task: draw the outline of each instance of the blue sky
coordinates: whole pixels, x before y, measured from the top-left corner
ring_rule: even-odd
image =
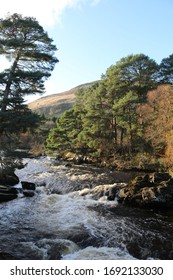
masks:
[[[2,17],[8,12],[12,13],[16,12],[24,15],[36,17],[39,22],[53,39],[58,49],[57,56],[60,62],[57,65],[48,82],[46,82],[46,95],[64,91],[84,83],[100,79],[102,73],[105,73],[107,68],[114,64],[120,59],[130,54],[144,53],[159,63],[164,58],[173,53],[173,38],[172,34],[173,26],[173,0],[72,0],[52,0],[46,1],[36,0],[38,1],[31,0],[27,2],[22,0],[0,0],[1,7],[0,16]]]

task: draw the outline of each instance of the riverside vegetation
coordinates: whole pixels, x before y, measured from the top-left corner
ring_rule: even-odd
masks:
[[[59,117],[55,120],[55,127],[51,129],[45,143],[47,153],[60,157],[69,157],[69,152],[71,152],[70,157],[76,158],[75,155],[80,155],[80,158],[87,158],[103,165],[112,166],[116,168],[134,168],[152,170],[172,170],[173,164],[173,91],[172,87],[173,59],[173,54],[163,60],[159,65],[147,56],[142,53],[137,55],[129,55],[107,69],[106,73],[102,76],[101,80],[94,83],[86,88],[80,88],[77,93],[75,103],[71,109],[67,110]]]

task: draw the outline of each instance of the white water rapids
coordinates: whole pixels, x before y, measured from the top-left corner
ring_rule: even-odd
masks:
[[[167,250],[165,254],[170,258],[172,257],[172,236],[165,231],[164,227],[169,225],[172,229],[172,219],[167,214],[166,219],[159,213],[152,213],[150,210],[143,213],[140,209],[138,215],[136,209],[128,209],[118,204],[116,200],[112,201],[107,201],[106,192],[112,185],[108,179],[111,177],[111,173],[107,174],[102,170],[92,166],[77,166],[67,167],[62,162],[55,165],[48,158],[41,158],[39,159],[26,159],[27,166],[23,169],[16,171],[17,176],[23,181],[27,181],[36,183],[36,195],[31,198],[25,197],[20,193],[18,198],[12,201],[0,204],[0,251],[11,254],[19,259],[70,259],[74,260],[83,259],[96,260],[105,259],[129,259],[142,258],[146,259],[155,258],[163,258],[158,255],[158,247],[162,246]],[[112,184],[114,178],[110,178]]]

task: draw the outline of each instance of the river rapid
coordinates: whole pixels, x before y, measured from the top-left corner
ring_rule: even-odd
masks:
[[[36,183],[36,193],[34,197],[25,197],[20,191],[21,185],[18,183],[19,191],[18,198],[12,201],[0,204],[0,252],[4,252],[9,254],[20,260],[46,259],[81,260],[99,260],[104,259],[108,260],[143,259],[173,259],[173,211],[163,212],[126,207],[118,203],[116,200],[112,201],[107,200],[107,191],[114,184],[122,184],[126,183],[138,174],[127,172],[112,171],[95,167],[91,165],[69,165],[44,157],[36,159],[24,159],[24,163],[28,164],[22,170],[16,170],[16,174],[21,181],[27,181]]]

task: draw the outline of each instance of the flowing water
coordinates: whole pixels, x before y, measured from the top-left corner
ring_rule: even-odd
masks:
[[[12,201],[0,204],[0,252],[4,252],[10,254],[18,259],[65,259],[69,260],[86,259],[92,260],[109,259],[173,259],[173,212],[163,212],[126,207],[118,204],[117,200],[111,201],[107,201],[107,191],[112,185],[125,183],[136,174],[127,172],[110,171],[87,165],[76,165],[68,166],[60,162],[55,162],[45,157],[37,159],[25,159],[26,167],[16,172],[22,182],[24,180],[36,183],[36,193],[34,197],[25,197],[20,191],[18,198]],[[19,182],[19,191],[21,186]]]

